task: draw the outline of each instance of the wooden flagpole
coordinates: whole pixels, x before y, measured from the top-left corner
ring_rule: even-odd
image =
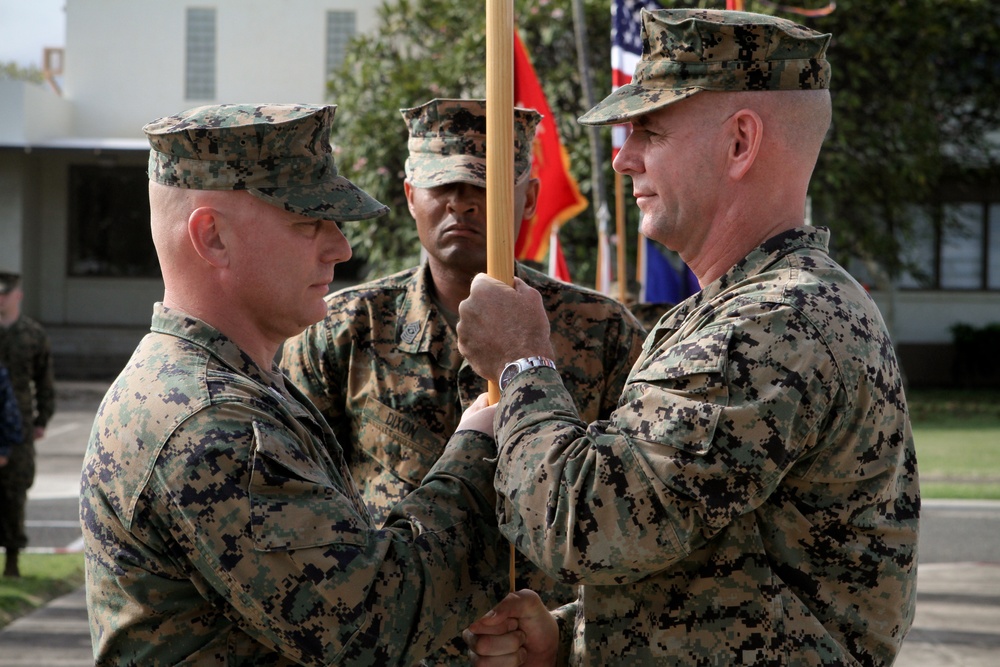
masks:
[[[513,286],[514,270],[514,172],[513,149],[514,143],[513,46],[514,24],[513,0],[486,0],[486,178],[487,220],[487,275]],[[510,546],[510,590],[515,591],[514,545]],[[499,388],[491,381],[488,387],[490,404],[499,402]]]

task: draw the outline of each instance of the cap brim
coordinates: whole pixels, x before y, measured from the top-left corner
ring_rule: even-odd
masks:
[[[407,179],[413,187],[430,188],[457,183],[466,183],[482,188],[486,188],[486,159],[464,155],[439,156],[427,160],[415,159],[411,156],[407,162]],[[515,174],[515,184],[521,184],[531,176],[530,164],[521,174]]]
[[[431,188],[454,183],[466,183],[480,187],[486,187],[486,159],[459,154],[444,156],[438,155],[429,159],[415,158],[411,155],[407,162],[407,178],[412,186],[420,188]]]
[[[625,123],[634,118],[670,105],[704,90],[701,86],[679,89],[669,89],[645,87],[639,84],[631,83],[620,87],[582,116],[578,118],[578,122],[584,125],[607,125]]]
[[[313,185],[249,189],[249,193],[271,204],[292,212],[309,217],[339,222],[363,220],[379,216],[388,212],[388,207],[375,199],[344,177],[338,176],[325,182]]]

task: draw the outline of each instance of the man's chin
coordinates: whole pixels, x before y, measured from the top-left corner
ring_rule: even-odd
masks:
[[[320,299],[319,303],[313,305],[307,311],[303,311],[297,319],[296,325],[299,330],[293,335],[300,333],[310,326],[325,319],[327,312],[327,306],[325,300]]]
[[[486,249],[482,243],[470,244],[453,243],[440,247],[437,255],[438,263],[453,269],[468,269],[481,272],[486,270],[487,256]]]

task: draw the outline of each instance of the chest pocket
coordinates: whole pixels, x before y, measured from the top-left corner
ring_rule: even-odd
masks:
[[[352,502],[349,489],[337,488],[332,476],[322,463],[308,457],[288,440],[273,433],[270,425],[254,422],[255,445],[248,493],[251,510],[252,531],[255,547],[262,551],[278,551],[332,544],[365,545],[372,529],[358,509],[360,501]]]
[[[631,376],[615,419],[615,424],[621,432],[637,440],[669,446],[701,457],[710,451],[719,419],[728,402],[728,387],[726,381],[728,350],[732,329],[727,328],[701,334],[696,341],[673,344],[654,354]]]
[[[393,409],[368,396],[362,410],[358,441],[359,448],[387,471],[409,485],[417,487],[442,453],[449,434],[437,434],[422,426],[409,416]]]

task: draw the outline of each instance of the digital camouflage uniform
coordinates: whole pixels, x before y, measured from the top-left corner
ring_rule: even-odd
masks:
[[[286,343],[281,364],[288,375],[322,411],[344,447],[351,472],[377,523],[385,518],[394,504],[415,488],[437,460],[463,412],[488,386],[460,356],[456,333],[435,303],[429,264],[329,295],[327,318]],[[515,274],[540,292],[549,315],[556,361],[581,413],[594,420],[609,415],[616,406],[628,372],[639,354],[645,331],[621,304],[594,291],[560,282],[518,263]],[[428,188],[459,181],[485,187],[485,103],[480,100],[435,100],[402,112],[410,133],[406,175],[413,187]],[[517,587],[535,589],[552,608],[577,598],[575,587],[558,584],[518,554],[515,567]],[[515,181],[522,182],[530,177],[532,138],[540,115],[533,110],[515,109]],[[464,641],[459,638],[448,649],[451,656],[439,655],[428,661],[434,664],[467,664]]]
[[[566,582],[581,584],[581,600],[560,610],[562,649],[572,665],[746,665],[800,667],[891,664],[913,619],[916,596],[917,541],[920,502],[916,459],[899,366],[881,314],[865,290],[828,256],[828,230],[801,226],[766,240],[719,278],[668,312],[649,333],[614,414],[606,421],[580,419],[559,373],[543,366],[517,374],[502,393],[497,414],[499,520],[503,534],[546,571]],[[783,19],[732,11],[666,10],[643,13],[643,53],[632,80],[579,119],[588,125],[625,122],[702,91],[813,90],[828,88],[830,68],[824,56],[829,37]]]
[[[200,319],[157,304],[150,329],[99,407],[84,462],[80,504],[86,562],[88,608],[97,665],[412,665],[452,637],[501,599],[506,591],[506,545],[494,525],[493,438],[476,431],[459,431],[419,488],[396,507],[381,530],[374,526],[348,471],[335,436],[315,407],[281,376],[276,365],[261,369],[230,339]],[[145,126],[151,144],[150,179],[178,188],[243,189],[282,208],[325,220],[356,219],[380,214],[386,208],[337,174],[329,143],[334,106],[222,105],[198,108]]]
[[[196,318],[158,306],[152,328],[106,396],[98,412],[85,459],[81,492],[91,628],[98,665],[218,664],[223,665],[411,665],[460,630],[504,596],[506,550],[493,525],[492,469],[480,460],[495,455],[492,440],[479,432],[461,431],[421,487],[396,507],[381,531],[374,526],[344,464],[335,437],[313,406],[274,369],[262,370],[224,336]]]
[[[281,363],[289,378],[310,398],[332,425],[365,501],[377,522],[384,519],[395,504],[418,485],[436,461],[464,411],[488,386],[459,354],[456,333],[440,313],[429,293],[429,270],[426,264],[387,277],[346,289],[327,297],[327,318],[286,342]],[[515,274],[541,293],[549,318],[557,365],[581,414],[592,420],[608,416],[616,407],[628,373],[640,353],[644,332],[626,309],[617,302],[588,289],[567,285],[518,263]]]
[[[500,396],[497,438],[500,449],[497,480],[502,532],[547,571],[565,581],[583,584],[582,605],[561,610],[566,629],[574,626],[572,665],[890,665],[914,616],[919,495],[916,462],[900,371],[879,311],[863,289],[827,256],[827,230],[802,228],[772,238],[719,279],[673,309],[650,334],[625,389],[621,406],[608,421],[591,423],[576,417],[572,398],[557,372],[544,368],[519,373]]]
[[[28,490],[32,486],[35,475],[35,459],[34,428],[45,428],[55,411],[56,401],[52,358],[49,340],[41,325],[22,314],[17,320],[7,327],[0,326],[0,365],[7,369],[21,414],[23,440],[12,449],[8,464],[0,469],[0,545],[8,549],[24,549],[29,541],[25,529],[25,511]]]

